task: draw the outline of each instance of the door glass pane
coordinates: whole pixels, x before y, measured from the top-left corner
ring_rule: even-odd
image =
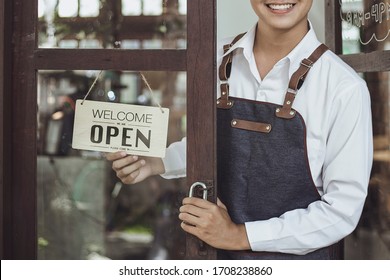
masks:
[[[178,220],[178,209],[185,194],[185,178],[166,180],[159,176],[151,177],[140,183],[132,185],[122,184],[101,152],[71,149],[75,103],[76,99],[82,99],[97,76],[98,71],[46,71],[42,70],[38,72],[37,163],[38,247],[38,259],[95,259],[99,258],[120,259],[178,259],[183,257],[185,239]],[[168,137],[167,144],[180,140],[186,135],[186,72],[143,72],[153,91],[155,98],[162,106],[170,109]],[[137,72],[103,71],[87,99],[99,101],[153,106],[149,90]]]
[[[346,259],[390,259],[390,71],[385,72],[367,73],[363,75],[368,85],[371,95],[374,137],[374,161],[371,176],[368,195],[360,222],[355,232],[348,237],[345,242],[345,255]]]
[[[38,48],[126,48],[137,49],[141,48],[156,49],[179,49],[186,48],[186,0],[60,0],[38,0],[38,5]],[[155,44],[144,43],[144,41],[159,41]],[[129,44],[129,40],[137,43]]]
[[[342,33],[343,45],[343,54],[349,54],[385,50],[390,50],[390,0],[384,0],[380,1],[374,0],[339,0],[341,4]]]

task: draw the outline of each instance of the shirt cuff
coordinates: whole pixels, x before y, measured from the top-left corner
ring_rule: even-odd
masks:
[[[162,159],[164,166],[166,172],[160,175],[166,179],[173,179],[187,176],[186,175],[186,140],[185,137],[182,141],[173,143],[168,147],[166,151],[166,156]]]
[[[271,251],[274,247],[273,245],[275,241],[275,234],[271,228],[269,219],[268,221],[264,221],[246,222],[245,224],[248,240],[252,251]],[[261,234],[261,239],[260,237]]]

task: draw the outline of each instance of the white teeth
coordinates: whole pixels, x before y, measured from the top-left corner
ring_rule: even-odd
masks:
[[[293,4],[270,4],[269,7],[274,10],[287,10],[293,7]]]

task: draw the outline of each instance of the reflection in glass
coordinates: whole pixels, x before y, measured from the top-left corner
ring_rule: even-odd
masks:
[[[186,40],[186,0],[124,0],[120,1],[114,0],[37,0],[38,4],[38,46],[42,48],[119,48],[124,41],[133,40],[138,40],[137,48],[151,48],[174,49],[187,47],[181,42]],[[142,44],[143,40],[159,40],[162,44]],[[77,44],[62,43],[63,40],[76,40]],[[80,43],[84,40],[93,40],[93,43]],[[127,48],[131,47],[127,43]]]
[[[166,180],[158,176],[152,177],[139,184],[131,185],[124,185],[119,181],[101,152],[75,150],[71,147],[75,101],[84,97],[99,71],[38,71],[37,158],[37,169],[38,241],[38,259],[177,259],[182,257],[184,245],[184,235],[180,229],[178,218],[178,209],[185,192],[185,179]],[[143,72],[153,90],[155,98],[162,106],[170,108],[168,144],[181,139],[186,135],[186,72]],[[108,102],[116,102],[154,106],[150,93],[138,72],[104,71],[87,99]]]
[[[389,0],[375,1],[377,0],[339,0],[341,5],[342,32],[343,44],[343,54],[349,54],[363,52],[369,52],[379,50],[390,50],[390,4]]]

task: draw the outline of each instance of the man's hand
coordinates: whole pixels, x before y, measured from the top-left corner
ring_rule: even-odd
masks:
[[[183,206],[180,207],[179,219],[183,221],[181,225],[184,231],[194,235],[208,244],[218,249],[233,250],[246,250],[251,248],[246,234],[246,230],[244,224],[237,224],[233,223],[228,213],[225,205],[218,199],[216,204],[210,202],[203,199],[192,197],[188,197],[183,200]]]
[[[125,184],[134,184],[142,181],[148,177],[154,175],[162,174],[166,172],[161,158],[143,157],[128,155],[124,152],[117,152],[115,153],[109,153],[106,155],[106,159],[112,162],[112,168],[116,173],[117,177]]]

